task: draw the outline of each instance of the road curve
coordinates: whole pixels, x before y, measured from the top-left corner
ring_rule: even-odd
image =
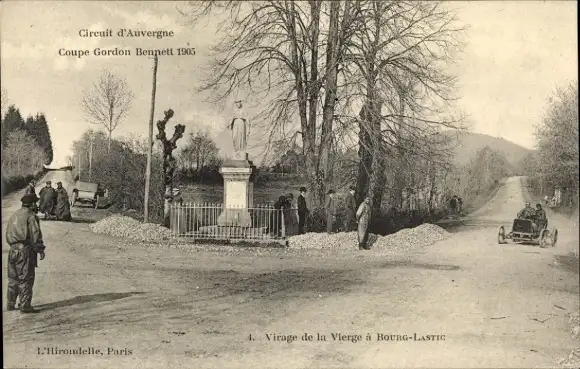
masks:
[[[178,368],[317,367],[385,368],[390,367],[553,367],[557,358],[568,354],[575,344],[568,332],[566,314],[579,305],[577,275],[554,266],[554,254],[560,250],[521,245],[497,245],[497,224],[509,225],[525,199],[520,177],[508,179],[487,206],[470,216],[466,225],[449,239],[400,258],[381,259],[366,253],[268,251],[263,253],[186,252],[134,243],[118,238],[97,236],[89,231],[86,224],[43,222],[48,258],[38,266],[34,302],[43,312],[32,317],[4,311],[4,367]],[[550,224],[558,227],[562,244],[573,243],[574,225],[561,217]],[[93,350],[84,355],[46,354],[45,347],[68,349],[81,347]],[[298,335],[298,341],[271,340],[273,336]],[[438,335],[439,340],[415,340],[416,336]],[[301,341],[303,333],[312,334],[312,341]],[[334,341],[332,334],[339,334],[344,340]],[[3,263],[8,249],[3,243]],[[14,202],[2,210],[17,208]],[[64,175],[50,172],[54,179]]]

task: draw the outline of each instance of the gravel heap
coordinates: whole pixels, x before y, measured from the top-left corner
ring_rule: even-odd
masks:
[[[94,232],[100,234],[104,234],[112,236],[129,238],[141,241],[155,241],[166,240],[172,237],[172,234],[170,230],[160,225],[149,223],[142,223],[130,217],[119,215],[112,215],[88,226]]]
[[[431,224],[423,224],[414,228],[404,229],[391,235],[383,236],[379,236],[372,234],[369,237],[369,243],[374,251],[380,253],[388,253],[409,251],[413,249],[430,245],[434,243],[448,238],[450,234],[442,228]],[[324,249],[347,250],[358,250],[357,232],[343,232],[329,235],[325,233],[309,233],[301,235],[289,237],[289,248],[294,249]]]
[[[577,313],[571,313],[569,319],[570,329],[572,334],[575,339],[580,340],[580,312],[575,312]]]
[[[559,365],[564,368],[580,368],[580,313],[576,312],[569,315],[569,320],[570,330],[574,338],[579,341],[579,344],[576,349],[572,350],[568,355],[568,356],[558,361]]]
[[[576,368],[574,369],[580,368],[580,346],[575,349],[569,353],[569,355],[565,358],[561,359],[558,363],[561,367],[566,368]]]

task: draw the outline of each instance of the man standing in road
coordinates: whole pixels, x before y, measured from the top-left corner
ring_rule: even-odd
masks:
[[[356,213],[356,217],[358,224],[358,234],[359,250],[369,250],[370,248],[368,245],[369,227],[371,211],[370,206],[370,198],[367,196],[361,204],[358,209]]]
[[[349,232],[356,229],[356,201],[354,196],[355,192],[355,187],[351,186],[346,196],[345,201],[346,213],[345,228],[345,232]]]
[[[299,222],[298,226],[299,228],[299,234],[304,234],[305,232],[305,225],[307,216],[309,212],[309,210],[307,206],[306,198],[305,198],[307,190],[305,187],[301,187],[299,191],[300,191],[300,195],[298,197],[297,202]]]
[[[12,311],[16,310],[16,300],[19,298],[21,313],[36,313],[38,310],[33,309],[31,304],[35,274],[35,269],[37,266],[37,254],[42,261],[45,257],[44,246],[36,208],[37,196],[33,194],[28,194],[21,198],[22,208],[18,210],[9,218],[6,231],[6,240],[10,247],[8,258],[8,288],[7,295],[8,303],[7,310]]]
[[[36,184],[36,180],[32,179],[28,185],[27,186],[25,190],[25,195],[33,194],[36,196],[35,188]]]
[[[55,190],[51,185],[51,181],[47,181],[45,187],[40,190],[39,195],[40,195],[39,208],[40,212],[45,214],[45,219],[49,218],[49,215],[53,213],[56,194]]]
[[[327,220],[327,233],[334,233],[334,227],[336,220],[336,212],[337,214],[336,203],[334,197],[335,191],[329,189],[327,199],[325,205],[326,216]]]
[[[62,187],[62,182],[58,182],[56,192],[56,207],[55,212],[57,220],[71,221],[70,202],[68,194],[66,190]]]
[[[457,196],[454,195],[451,199],[449,203],[450,208],[451,212],[451,215],[454,216],[457,214]]]

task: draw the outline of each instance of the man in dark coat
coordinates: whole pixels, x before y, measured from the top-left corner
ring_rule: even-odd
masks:
[[[286,201],[284,207],[284,211],[285,233],[287,236],[291,236],[297,234],[298,229],[297,228],[296,210],[293,206],[294,195],[290,192],[286,197]]]
[[[516,216],[520,219],[525,219],[534,220],[536,213],[529,202],[526,202],[525,206]]]
[[[298,197],[297,203],[298,211],[299,222],[298,226],[299,230],[299,234],[304,234],[305,232],[305,227],[306,219],[309,213],[309,208],[308,210],[306,199],[305,197],[307,190],[305,187],[301,187],[300,190],[300,194]]]
[[[327,233],[334,233],[334,226],[336,221],[336,217],[337,211],[336,202],[334,197],[335,192],[329,189],[327,199],[325,204],[325,208],[327,223]]]
[[[370,198],[366,197],[361,204],[358,209],[356,213],[356,217],[358,225],[358,234],[359,250],[369,250],[370,248],[368,244],[369,234],[369,228],[371,212],[370,203]]]
[[[537,204],[536,206],[536,210],[535,219],[537,225],[537,229],[541,230],[545,228],[546,227],[548,222],[546,213],[542,208],[541,204]]]
[[[62,182],[58,182],[56,192],[55,190],[56,196],[56,206],[55,213],[57,220],[61,220],[70,221],[71,219],[70,206],[70,202],[68,194],[66,190],[62,187]]]
[[[532,232],[536,232],[537,230],[536,215],[536,211],[532,208],[530,203],[526,201],[525,207],[517,214],[517,218],[520,219],[531,220],[532,222]]]
[[[36,184],[36,180],[32,179],[28,185],[27,186],[25,190],[25,195],[33,194],[36,196],[35,188]]]
[[[457,213],[457,209],[458,201],[457,196],[453,196],[450,201],[449,204],[451,212],[451,215],[455,216]]]
[[[345,201],[346,214],[345,227],[345,232],[349,232],[356,229],[356,212],[357,210],[356,205],[356,201],[354,196],[355,188],[351,186],[346,196]]]
[[[272,211],[270,215],[270,227],[271,233],[277,237],[281,237],[282,227],[282,213],[286,204],[287,200],[286,196],[280,196],[276,202],[274,203],[274,207],[275,211]]]
[[[33,293],[33,287],[35,279],[35,269],[37,266],[37,255],[39,255],[41,260],[45,259],[44,247],[39,221],[36,215],[37,211],[36,204],[38,200],[37,196],[33,194],[28,194],[21,198],[22,208],[18,210],[9,218],[6,231],[6,240],[10,247],[8,258],[8,286],[7,295],[8,303],[7,310],[12,311],[16,310],[16,306],[17,298],[19,298],[21,313],[35,313],[39,311],[32,308],[31,302]]]
[[[51,185],[51,181],[47,181],[45,187],[40,190],[39,195],[40,195],[39,208],[40,212],[45,214],[45,220],[51,214],[52,214],[55,202],[56,193],[54,188]]]

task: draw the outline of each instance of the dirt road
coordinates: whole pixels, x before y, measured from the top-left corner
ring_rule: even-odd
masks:
[[[519,178],[510,178],[485,208],[469,217],[465,226],[457,230],[450,239],[408,255],[378,259],[370,253],[272,250],[259,252],[250,249],[234,254],[215,251],[189,252],[94,235],[84,223],[44,222],[47,258],[39,264],[33,302],[42,312],[33,316],[4,312],[4,367],[71,368],[251,368],[344,367],[361,368],[414,367],[553,367],[557,358],[565,355],[576,345],[567,330],[565,314],[579,306],[578,274],[554,264],[554,255],[577,241],[578,228],[562,217],[549,221],[560,230],[560,245],[554,250],[522,245],[497,245],[496,238],[499,223],[508,225],[525,200]],[[16,194],[2,211],[5,218],[15,208]],[[84,354],[54,354],[54,350],[85,349]],[[3,244],[3,263],[6,263],[7,246]],[[312,341],[302,341],[303,334],[312,335]],[[414,339],[436,334],[429,340]],[[65,179],[53,171],[50,176]],[[295,341],[288,342],[291,335],[297,336]],[[7,278],[3,274],[4,292]]]

